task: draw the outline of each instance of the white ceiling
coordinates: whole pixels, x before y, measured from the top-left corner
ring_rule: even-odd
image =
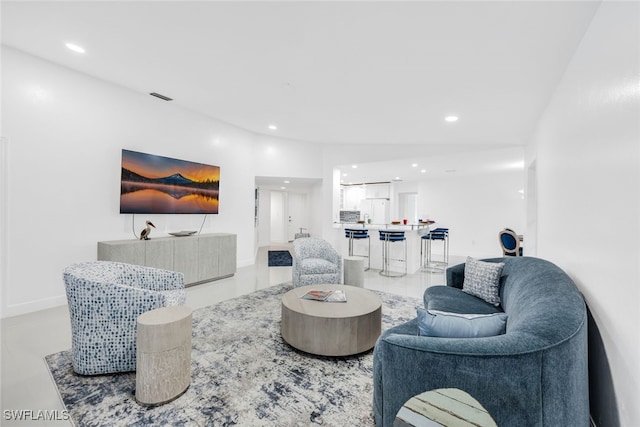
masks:
[[[255,179],[256,185],[263,189],[280,190],[290,192],[306,192],[314,185],[321,183],[321,179],[302,178],[280,177],[274,177],[256,176]]]
[[[436,179],[443,176],[454,177],[466,177],[481,174],[496,174],[524,169],[523,150],[519,147],[514,147],[495,150],[474,150],[470,149],[452,154],[416,157],[359,164],[343,165],[338,166],[341,172],[341,183],[348,185],[378,182],[408,182],[429,179]]]
[[[243,2],[200,1],[44,2],[2,0],[2,43],[48,60],[143,93],[157,92],[175,99],[173,103],[255,132],[302,141],[341,144],[408,144],[470,147],[522,146],[530,136],[600,2],[581,1],[409,1]],[[85,47],[86,54],[71,53],[64,45],[69,41]],[[444,117],[453,113],[461,118],[455,123],[444,122]],[[269,123],[278,125],[276,132],[268,129]]]

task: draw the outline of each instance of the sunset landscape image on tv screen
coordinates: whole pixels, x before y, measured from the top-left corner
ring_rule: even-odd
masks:
[[[195,213],[218,214],[220,167],[132,151],[122,149],[122,159],[120,213],[172,214]]]

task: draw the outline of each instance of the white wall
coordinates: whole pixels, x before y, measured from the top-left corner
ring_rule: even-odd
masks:
[[[637,401],[640,390],[640,130],[640,20],[640,5],[635,2],[605,2],[601,4],[537,128],[536,135],[528,152],[527,165],[536,162],[538,199],[537,256],[551,260],[567,271],[583,293],[592,314],[595,328],[590,329],[590,370],[592,415],[598,426],[640,426],[640,406]],[[604,351],[598,352],[597,339],[601,339]],[[609,375],[613,390],[608,389]]]
[[[390,217],[391,222],[396,220],[401,221],[406,218],[410,224],[420,218],[408,218],[404,213],[406,206],[401,206],[406,201],[402,194],[412,193],[417,194],[417,204],[419,208],[419,195],[421,183],[420,181],[409,181],[407,182],[392,182],[390,185],[390,200],[395,201],[391,205]],[[418,209],[418,217],[422,211]]]
[[[327,205],[331,206],[331,196],[327,195],[328,199],[324,199],[325,195],[324,191],[328,188],[332,188],[332,183],[319,182],[312,185],[307,195],[310,209],[309,218],[309,232],[311,236],[322,236],[324,224],[331,224],[332,215],[326,216],[325,209]],[[324,168],[330,170],[332,168]]]
[[[436,221],[435,227],[445,227],[450,229],[450,255],[469,256],[479,258],[503,256],[498,239],[498,232],[506,227],[512,228],[519,234],[524,234],[525,220],[525,201],[518,191],[524,188],[524,174],[522,170],[506,171],[470,176],[454,176],[450,178],[434,179],[421,182],[419,186],[418,203],[419,214]],[[525,236],[525,249],[527,236]]]
[[[271,234],[270,216],[271,208],[271,191],[267,189],[259,189],[259,200],[258,219],[259,223],[258,230],[258,246],[266,246],[270,244]]]
[[[119,215],[120,155],[123,148],[221,166],[220,214],[207,216],[202,232],[229,232],[238,234],[238,262],[240,266],[253,263],[255,251],[254,208],[255,175],[321,178],[322,174],[321,149],[315,145],[258,136],[141,93],[134,92],[39,59],[10,48],[2,47],[2,136],[6,138],[6,150],[3,154],[3,175],[7,180],[6,200],[2,200],[3,230],[2,318],[65,303],[61,273],[65,266],[75,262],[96,259],[96,241],[132,238],[132,215]],[[201,228],[203,215],[169,215],[143,216],[137,215],[134,232],[140,232],[145,219],[150,219],[159,227],[151,233],[153,238],[163,236],[170,231]]]

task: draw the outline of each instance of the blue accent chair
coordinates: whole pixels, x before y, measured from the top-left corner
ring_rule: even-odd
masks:
[[[165,306],[184,305],[186,298],[182,273],[148,267],[108,261],[96,261],[75,264],[65,268],[63,275],[71,321],[72,343],[72,361],[74,372],[83,375],[91,375],[135,371],[136,367],[136,339],[137,317],[142,313]]]
[[[499,426],[589,427],[589,392],[587,354],[587,312],[583,297],[569,276],[554,264],[541,259],[529,257],[505,257],[483,260],[490,262],[504,262],[499,289],[501,306],[497,307],[462,291],[465,264],[453,266],[446,270],[447,286],[430,286],[424,293],[425,309],[464,313],[488,313],[504,311],[508,316],[505,334],[480,338],[444,338],[419,336],[417,319],[389,329],[380,336],[374,350],[374,416],[377,427],[391,427],[399,410],[411,397],[430,390],[445,388],[457,388],[473,396],[489,413]]]
[[[506,228],[499,232],[499,239],[502,250],[504,256],[523,256],[523,249],[520,245],[520,238],[512,229]]]

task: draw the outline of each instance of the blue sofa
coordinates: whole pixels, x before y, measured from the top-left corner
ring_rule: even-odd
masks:
[[[441,338],[417,336],[418,326],[416,319],[385,331],[377,341],[374,352],[374,415],[377,426],[392,426],[398,410],[413,396],[432,389],[457,388],[466,391],[485,407],[499,426],[589,426],[589,412],[587,349],[587,314],[584,299],[573,282],[560,268],[545,260],[529,257],[507,257],[482,260],[490,262],[504,262],[499,289],[501,305],[497,307],[462,291],[465,263],[447,269],[447,286],[432,286],[424,292],[425,309],[462,313],[488,314],[503,310],[508,316],[506,334],[481,338]]]

